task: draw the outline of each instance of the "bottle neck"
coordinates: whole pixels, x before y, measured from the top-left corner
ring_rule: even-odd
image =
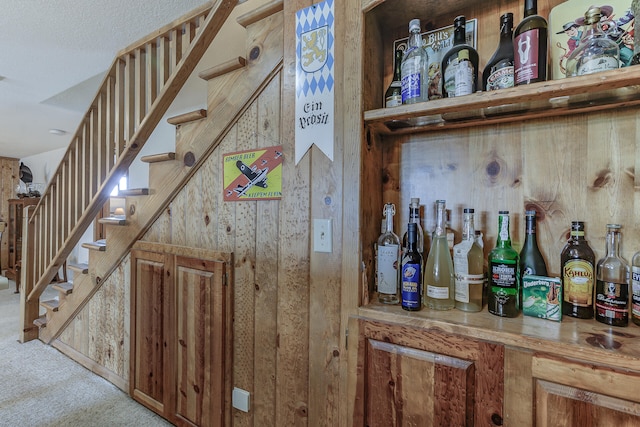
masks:
[[[408,50],[411,50],[420,47],[422,47],[422,37],[419,30],[412,30],[408,41]]]
[[[462,23],[455,27],[454,32],[454,45],[458,45],[465,44],[466,42],[466,32],[465,25],[466,24]]]
[[[462,240],[475,240],[474,216],[475,214],[465,213],[463,221]]]
[[[536,221],[535,216],[527,215],[526,218],[525,240],[525,244],[529,243],[532,244],[536,244]]]
[[[510,18],[510,20],[503,21],[501,24],[501,31],[500,33],[501,41],[506,41],[510,43],[512,42],[513,36],[513,22]]]
[[[616,230],[608,230],[606,238],[606,247],[607,257],[619,257],[620,233]]]
[[[445,204],[441,202],[436,202],[436,226],[434,234],[437,237],[446,237],[445,220]]]
[[[410,213],[409,218],[411,223],[420,224],[420,216],[419,211],[420,211],[419,207],[416,207],[410,206]]]
[[[509,228],[509,218],[508,214],[499,214],[499,227],[497,241],[497,246],[510,246],[511,244]]]
[[[403,53],[401,50],[397,50],[396,53],[395,62],[395,66],[393,78],[393,81],[400,81],[401,79],[401,66]]]
[[[416,240],[417,242],[416,233],[416,228],[411,226],[409,226],[407,234],[407,248],[408,252],[416,252],[417,250],[417,245]]]
[[[574,241],[584,241],[585,239],[585,234],[584,230],[571,230],[570,235],[570,239]]]
[[[537,15],[537,0],[525,0],[524,17],[525,18],[526,18],[533,15]]]
[[[581,38],[581,42],[585,40],[591,39],[595,37],[604,37],[604,34],[599,25],[599,21],[589,24],[585,24],[583,28],[583,32]]]
[[[385,207],[384,213],[386,220],[386,232],[389,233],[393,233],[393,217],[395,213],[395,206],[392,204],[386,204]]]

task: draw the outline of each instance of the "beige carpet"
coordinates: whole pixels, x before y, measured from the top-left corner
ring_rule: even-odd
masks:
[[[54,348],[36,340],[23,344],[18,343],[19,295],[14,293],[15,285],[12,281],[8,289],[0,290],[0,427],[88,426],[92,427],[111,426],[170,426],[170,423],[138,404],[114,385],[74,362]]]

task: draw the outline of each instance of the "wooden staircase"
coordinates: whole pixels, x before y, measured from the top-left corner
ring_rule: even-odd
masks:
[[[116,184],[121,172],[133,159],[146,139],[139,135],[139,131],[148,137],[152,130],[145,127],[157,124],[157,120],[144,117],[129,140],[135,142],[128,145],[122,140],[121,154],[102,156],[108,148],[96,149],[81,137],[74,137],[74,142],[81,142],[81,146],[71,146],[36,210],[30,215],[28,235],[32,261],[23,277],[26,283],[35,283],[29,292],[23,292],[24,315],[21,341],[37,338],[49,343],[57,337],[127,255],[131,247],[154,222],[202,163],[222,140],[238,118],[282,68],[282,14],[275,14],[283,9],[283,0],[276,0],[237,20],[248,29],[247,53],[257,46],[280,46],[274,49],[264,49],[250,59],[240,58],[201,73],[200,77],[209,81],[209,110],[199,110],[169,119],[177,128],[176,151],[141,158],[149,164],[149,188],[130,189],[119,193],[126,198],[126,215],[101,218],[98,222],[108,227],[107,240],[82,244],[90,251],[88,265],[68,265],[73,274],[73,283],[55,287],[59,294],[57,300],[39,303],[47,309],[45,317],[39,316],[38,300],[42,293],[91,222],[108,199],[110,190]],[[201,31],[218,32],[220,25],[210,24],[212,20],[217,22],[228,15],[228,2],[220,1],[212,8],[177,25],[178,28],[201,23],[194,31],[193,44],[199,36],[210,41]],[[90,178],[81,177],[77,167],[87,167],[87,161],[90,166]],[[112,165],[100,163],[100,158],[109,157],[117,157]],[[70,200],[73,195],[80,196],[86,208]],[[185,67],[189,57],[190,47],[179,62]],[[177,94],[177,88],[167,88],[162,92]],[[82,136],[87,132],[82,124],[79,131]],[[169,76],[166,83],[178,84]],[[232,94],[227,91],[230,86],[234,88]]]

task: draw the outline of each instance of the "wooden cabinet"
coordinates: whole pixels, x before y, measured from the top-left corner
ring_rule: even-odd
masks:
[[[131,361],[130,392],[133,398],[178,425],[199,426],[220,426],[229,425],[231,394],[231,289],[228,276],[231,270],[231,255],[175,246],[137,242],[131,253],[132,296],[131,315]]]
[[[352,425],[376,425],[378,417],[387,425],[478,425],[543,426],[640,425],[640,365],[639,328],[632,324],[626,329],[607,327],[594,321],[565,318],[559,323],[524,317],[503,320],[484,311],[480,313],[422,311],[408,314],[399,308],[377,305],[374,286],[374,244],[379,234],[383,203],[395,203],[397,212],[395,230],[405,230],[410,199],[419,196],[423,209],[423,223],[426,230],[434,229],[434,200],[446,198],[454,229],[461,230],[463,207],[475,208],[477,229],[483,230],[485,257],[496,244],[498,210],[510,210],[512,245],[519,251],[524,239],[524,210],[535,209],[538,213],[538,242],[551,274],[560,273],[560,252],[566,241],[572,219],[586,221],[588,239],[598,259],[604,255],[606,223],[623,224],[623,255],[628,261],[640,247],[637,214],[639,179],[636,172],[640,159],[640,87],[640,66],[580,77],[391,108],[383,108],[383,94],[392,77],[393,40],[407,36],[408,20],[419,17],[427,30],[449,25],[459,13],[478,20],[478,48],[482,69],[499,42],[498,19],[502,13],[513,12],[516,23],[522,18],[522,0],[497,1],[456,0],[449,2],[363,0],[350,25],[358,29],[353,50],[362,54],[355,59],[346,58],[348,73],[363,75],[352,91],[363,118],[344,134],[361,136],[361,147],[348,152],[360,166],[353,175],[346,169],[344,182],[359,183],[359,219],[348,227],[359,230],[359,241],[352,249],[359,252],[362,269],[356,309],[349,323],[349,336],[357,334],[357,357],[350,360],[350,398],[354,405]],[[465,351],[481,344],[493,350],[491,363]],[[545,17],[562,0],[538,1],[538,12]],[[449,367],[443,381],[429,375],[438,371],[440,362]],[[489,378],[495,394],[478,392]],[[466,392],[456,395],[446,390],[449,383]]]
[[[8,264],[6,267],[6,277],[16,282],[16,291],[18,291],[20,282],[20,270],[22,254],[22,232],[23,212],[25,207],[35,205],[39,202],[40,198],[21,198],[17,199],[12,199],[8,200],[8,209],[9,207],[7,222],[8,254]]]

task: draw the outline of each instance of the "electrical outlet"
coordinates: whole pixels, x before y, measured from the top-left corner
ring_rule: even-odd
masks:
[[[250,394],[248,391],[235,387],[234,387],[232,395],[232,406],[237,409],[245,412],[249,412],[250,404]]]
[[[332,253],[332,219],[314,219],[313,226],[314,243],[313,245],[315,253],[316,252]]]

